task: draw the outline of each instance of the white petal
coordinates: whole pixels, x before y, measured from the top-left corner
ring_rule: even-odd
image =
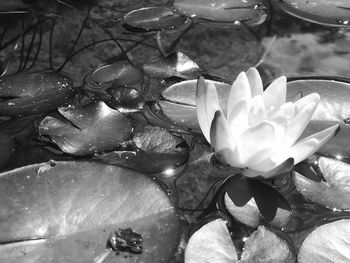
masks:
[[[246,99],[250,99],[251,97],[251,92],[249,82],[245,72],[241,72],[238,76],[237,78],[232,85],[228,101],[227,112],[227,116],[229,116],[232,110],[239,101]]]
[[[235,106],[228,117],[228,122],[232,132],[231,131],[234,140],[236,140],[239,135],[248,128],[248,119],[249,105],[249,101],[245,100],[240,100]]]
[[[241,134],[237,143],[239,155],[243,163],[250,158],[256,153],[263,149],[270,147],[274,147],[275,141],[275,130],[274,125],[266,121],[264,121],[259,123],[248,128],[245,132]]]
[[[317,151],[330,139],[334,136],[339,128],[338,124],[319,132],[305,138],[292,147],[291,147],[289,156],[293,158],[294,158],[294,163],[296,164],[300,162],[308,157]]]
[[[251,105],[249,113],[248,121],[249,125],[252,125],[262,120],[263,118],[265,109],[263,97],[260,95],[253,97],[251,101]]]
[[[307,126],[317,106],[317,104],[313,102],[311,102],[311,103],[307,105],[296,115],[294,119],[291,120],[288,126],[288,128],[285,135],[285,139],[283,143],[283,147],[289,147],[295,143],[295,142],[301,135]]]
[[[263,91],[263,84],[259,73],[257,69],[255,68],[249,68],[247,72],[246,73],[250,86],[251,90],[251,97],[254,97],[258,95],[262,95]]]
[[[220,109],[219,103],[218,96],[215,85],[209,82],[205,82],[204,78],[200,77],[197,83],[197,93],[196,98],[197,116],[198,122],[204,136],[210,144],[210,126],[216,110]]]
[[[289,102],[287,102],[287,103],[283,105],[280,107],[280,111],[282,115],[286,116],[287,120],[289,121],[295,117],[296,112],[296,108],[294,104],[295,103]]]
[[[228,164],[234,167],[241,167],[241,163],[235,146],[233,141],[231,137],[231,131],[229,127],[226,118],[221,110],[215,113],[214,119],[211,126],[210,133],[211,146],[215,149],[215,154],[218,159],[225,164]]]
[[[275,144],[278,144],[277,147],[279,147],[279,144],[283,143],[288,125],[287,117],[282,115],[274,117],[272,120],[269,121],[274,125],[275,131]]]
[[[311,103],[316,103],[317,105],[320,101],[320,97],[318,93],[311,93],[295,102],[296,112],[297,113],[299,113],[303,108]]]
[[[285,105],[286,95],[286,86],[287,82],[286,81],[286,77],[282,76],[271,83],[268,88],[264,91],[263,96],[266,110],[277,109],[279,109],[284,103]]]

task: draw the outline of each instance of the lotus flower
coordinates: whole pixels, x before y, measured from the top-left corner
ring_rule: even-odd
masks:
[[[202,131],[206,139],[212,146],[219,161],[230,166],[242,169],[242,174],[248,177],[261,176],[267,178],[291,170],[293,165],[299,163],[315,152],[331,138],[335,135],[340,125],[335,125],[296,142],[308,124],[320,100],[320,96],[316,93],[309,94],[296,102],[286,102],[286,80],[284,76],[277,79],[264,91],[261,78],[256,68],[251,68],[246,72],[241,72],[233,83],[228,100],[227,112],[223,112],[219,104],[218,95],[214,85],[199,78],[197,86],[197,118]]]

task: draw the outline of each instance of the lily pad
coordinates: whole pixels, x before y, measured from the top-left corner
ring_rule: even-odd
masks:
[[[267,17],[267,12],[266,8],[261,0],[238,1],[218,0],[213,1],[209,0],[175,0],[174,5],[177,11],[187,16],[200,21],[205,22],[212,22],[232,24],[239,23],[244,23],[248,25],[257,25],[263,23]]]
[[[200,73],[205,71],[198,64],[182,52],[175,52],[166,57],[162,57],[157,60],[145,63],[142,67],[144,72],[149,76],[153,78],[157,78],[162,79],[175,76],[180,78],[189,79],[193,78],[198,77]]]
[[[145,103],[145,100],[141,94],[136,90],[131,88],[123,87],[113,87],[115,88],[111,88],[107,91],[112,97],[110,102],[113,108],[117,109],[119,112],[124,113],[128,113],[137,112],[142,110]]]
[[[237,252],[228,229],[225,223],[222,219],[216,219],[215,221],[209,222],[192,235],[188,243],[185,253],[185,262],[188,263],[206,263],[213,262],[222,263],[245,262],[286,262],[290,263],[295,262],[295,255],[291,250],[288,243],[277,235],[264,226],[260,226],[256,231],[252,233],[245,243],[240,261],[238,259]]]
[[[134,126],[133,121],[116,110],[110,109],[104,102],[100,101],[79,108],[71,107],[58,108],[58,112],[67,120],[62,120],[49,116],[44,118],[40,124],[39,129],[39,136],[49,136],[52,140],[63,152],[75,155],[87,155],[99,152],[113,149],[119,144],[127,140],[131,136]]]
[[[196,232],[192,235],[188,243],[185,253],[185,263],[208,263],[212,262],[221,263],[229,263],[236,262],[238,259],[237,253],[229,232],[225,223],[222,219],[217,219],[213,221],[206,224]]]
[[[47,72],[43,72],[41,73],[18,73],[5,76],[0,79],[0,116],[18,117],[18,116],[38,114],[40,113],[52,111],[58,107],[69,103],[75,94],[75,90],[73,86],[73,82],[66,76],[59,73]]]
[[[188,21],[187,17],[182,15],[170,8],[166,7],[145,7],[143,8],[137,9],[130,12],[125,15],[123,20],[125,28],[131,31],[136,32],[143,32],[164,30],[175,29],[183,25]]]
[[[319,227],[310,234],[307,237],[302,244],[299,251],[298,258],[298,262],[302,263],[311,262],[316,262],[320,263],[333,262],[345,263],[350,261],[349,249],[350,243],[350,219],[345,219],[326,224]]]
[[[157,102],[157,106],[158,106],[162,114],[172,122],[176,124],[199,132],[200,128],[198,122],[196,112],[196,101],[197,79],[195,80],[188,80],[179,82],[168,87],[161,93],[162,98]],[[212,83],[216,86],[219,96],[219,101],[222,106],[224,111],[227,106],[228,95],[231,87],[232,86],[228,84],[223,82],[208,80],[204,81]]]
[[[324,157],[320,157],[318,161],[318,165],[325,181],[316,182],[296,172],[294,174],[293,178],[295,185],[301,194],[308,199],[318,204],[329,208],[341,210],[350,210],[350,165],[341,161]]]
[[[315,23],[328,26],[341,27],[350,27],[350,5],[349,1],[345,0],[335,0],[331,1],[325,0],[310,1],[306,0],[283,0],[279,2],[279,6],[287,13],[304,20]]]
[[[131,255],[122,253],[119,255],[111,254],[105,262],[167,262],[175,251],[179,237],[179,221],[173,206],[166,193],[150,178],[139,173],[119,167],[85,162],[50,162],[23,167],[0,175],[1,200],[0,231],[0,262],[91,262],[99,254],[105,250],[107,241],[110,233],[117,228],[131,228],[142,235],[144,251],[141,255]]]
[[[288,243],[274,233],[263,226],[259,226],[259,228],[254,232],[253,232],[245,243],[240,262],[244,263],[257,262],[274,262],[295,263],[295,256],[293,252],[292,252]]]
[[[189,158],[189,147],[184,139],[171,133],[167,130],[163,128],[151,126],[145,126],[135,131],[133,139],[129,147],[130,149],[122,149],[101,154],[97,154],[96,158],[110,164],[115,164],[137,170],[138,171],[149,174],[159,174],[166,178],[174,175],[184,168]]]

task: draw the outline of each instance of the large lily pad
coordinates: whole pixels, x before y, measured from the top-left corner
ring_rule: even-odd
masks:
[[[59,113],[67,119],[62,120],[49,116],[43,119],[39,127],[39,133],[41,136],[45,135],[50,137],[55,144],[64,152],[75,155],[86,155],[108,150],[112,149],[129,138],[134,128],[134,123],[130,119],[119,112],[110,108],[103,102],[99,101],[82,107],[63,107],[58,109]]]
[[[13,117],[17,116],[37,114],[50,111],[69,102],[75,94],[75,90],[73,86],[73,82],[67,77],[59,73],[47,72],[41,73],[19,73],[6,76],[0,79],[0,116],[8,116]]]
[[[299,173],[295,172],[293,178],[296,186],[303,196],[312,201],[323,206],[334,209],[349,210],[350,208],[350,165],[341,161],[324,157],[320,157],[318,161],[318,166],[323,176],[325,181],[318,182],[308,178]]]
[[[211,22],[228,23],[232,24],[240,22],[250,25],[255,25],[260,24],[265,21],[267,17],[267,13],[266,8],[263,4],[263,1],[258,0],[240,1],[217,0],[213,1],[205,0],[175,0],[174,5],[177,11],[189,17],[202,21]]]
[[[124,26],[128,30],[136,32],[141,32],[154,31],[174,29],[180,27],[188,21],[187,17],[183,16],[176,12],[172,9],[167,7],[145,7],[143,8],[137,9],[130,12],[125,15],[123,21],[125,23]]]
[[[311,262],[316,262],[320,263],[333,262],[345,263],[350,261],[349,249],[350,243],[350,219],[345,219],[323,225],[319,227],[315,230],[305,239],[300,248],[298,256],[298,262],[302,263]]]
[[[166,193],[150,178],[139,173],[119,167],[85,162],[50,162],[23,167],[0,175],[0,196],[1,200],[0,229],[0,262],[91,262],[99,254],[104,251],[110,232],[118,228],[131,228],[142,235],[144,251],[141,255],[115,254],[110,255],[105,262],[167,262],[174,252],[179,238],[179,222],[173,206]]]
[[[333,1],[323,0],[312,1],[306,0],[282,0],[279,4],[282,9],[286,12],[294,16],[307,21],[320,24],[329,26],[342,27],[350,27],[350,5],[349,1],[345,0],[331,0]]]

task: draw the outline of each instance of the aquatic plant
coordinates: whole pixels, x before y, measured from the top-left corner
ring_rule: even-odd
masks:
[[[221,109],[215,85],[210,83],[206,84],[203,79],[198,80],[197,103],[197,118],[202,131],[207,141],[211,144],[215,151],[215,155],[223,164],[242,169],[241,173],[248,177],[260,176],[267,178],[278,175],[291,169],[290,158],[297,164],[316,152],[324,144],[335,135],[339,125],[335,125],[308,137],[299,142],[295,143],[303,132],[310,120],[320,100],[318,93],[309,94],[296,102],[286,102],[286,77],[281,77],[275,80],[263,92],[263,86],[259,72],[255,68],[251,68],[246,72],[240,73],[232,85],[225,114]]]

